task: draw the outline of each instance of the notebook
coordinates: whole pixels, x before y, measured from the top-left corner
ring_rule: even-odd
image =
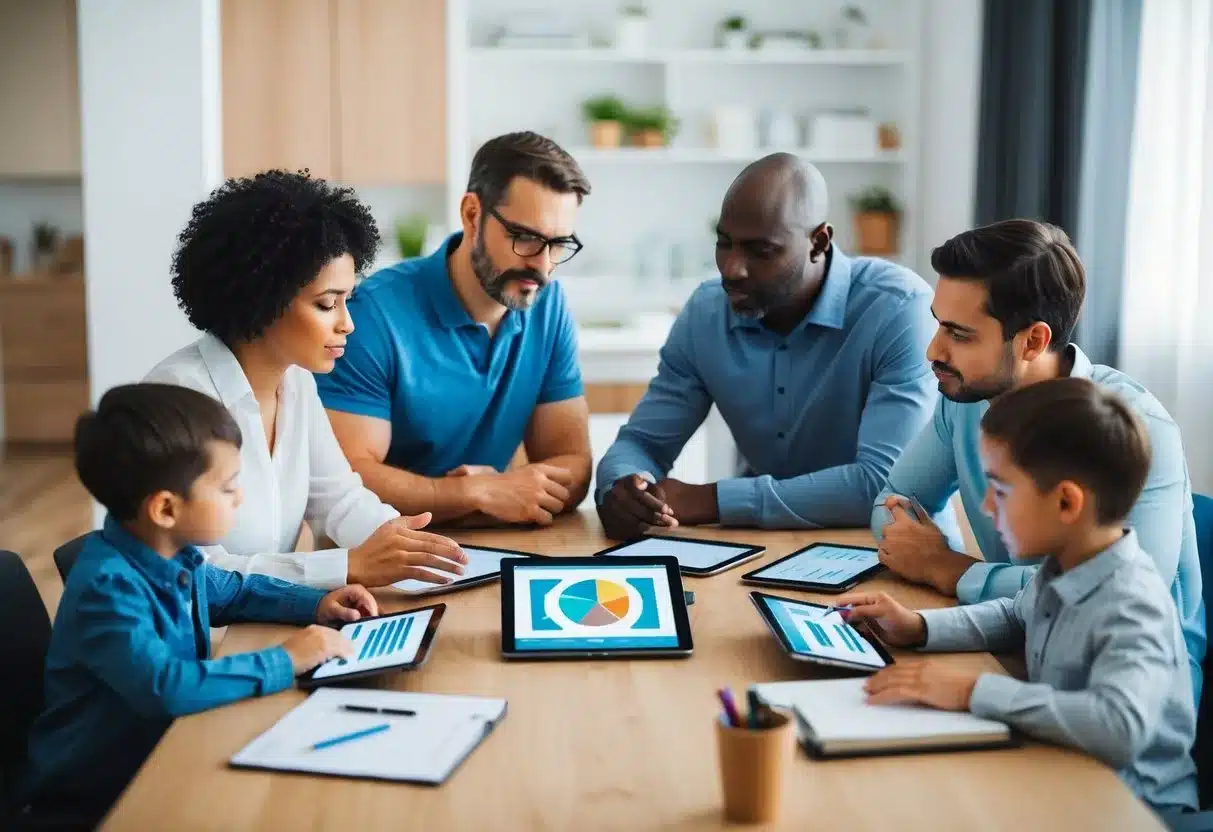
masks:
[[[506,715],[506,700],[485,698],[364,689],[325,687],[317,690],[229,760],[232,767],[305,773],[439,785],[446,780]],[[325,745],[327,741],[353,735],[357,738]],[[382,713],[383,708],[397,713]]]
[[[771,683],[755,685],[753,690],[770,706],[793,709],[796,715],[802,745],[811,756],[825,758],[952,750],[971,750],[1012,746],[1016,741],[1010,728],[1003,723],[978,717],[966,712],[951,712],[913,705],[880,706],[867,704],[863,687],[867,679],[858,678]]]

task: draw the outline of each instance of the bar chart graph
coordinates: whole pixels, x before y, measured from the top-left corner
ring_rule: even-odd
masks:
[[[433,610],[426,610],[344,625],[341,633],[352,642],[354,653],[348,658],[334,659],[317,668],[313,678],[326,678],[361,671],[410,663],[416,655]]]

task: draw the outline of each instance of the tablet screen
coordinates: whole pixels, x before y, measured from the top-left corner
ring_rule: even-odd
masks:
[[[751,556],[755,556],[764,551],[762,547],[736,543],[699,541],[685,538],[650,536],[615,547],[599,554],[614,556],[671,556],[678,560],[680,568],[695,571],[710,571],[729,563],[739,563]]]
[[[879,564],[877,550],[827,545],[814,545],[801,552],[773,563],[767,567],[751,573],[745,577],[768,580],[793,581],[827,585],[842,585],[852,581],[855,577]]]
[[[461,584],[480,580],[489,576],[499,574],[502,559],[509,557],[526,557],[526,554],[501,550],[462,545],[461,548],[468,558],[464,573],[448,584],[437,584],[414,579],[404,580],[394,583],[392,587],[414,595],[450,589]],[[451,573],[427,569],[425,571],[448,577],[456,577]]]
[[[347,623],[339,629],[354,645],[354,655],[348,659],[331,659],[318,667],[311,676],[314,680],[334,678],[348,674],[410,664],[415,660],[435,608],[431,607],[412,612],[380,617],[364,622]]]
[[[592,563],[585,566],[517,565],[513,566],[514,616],[514,649],[518,651],[561,651],[678,648],[679,642],[666,566]]]
[[[887,663],[861,633],[844,621],[837,611],[822,614],[828,607],[769,596],[755,593],[757,600],[765,606],[779,631],[785,644],[793,653],[848,662],[874,668],[884,668]]]

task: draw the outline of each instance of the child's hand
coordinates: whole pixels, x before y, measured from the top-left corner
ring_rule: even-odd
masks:
[[[285,641],[282,645],[290,658],[296,675],[306,672],[331,658],[338,657],[346,658],[353,655],[353,644],[338,632],[330,628],[318,625],[310,625]]]
[[[887,667],[874,675],[865,683],[869,704],[882,705],[901,703],[919,703],[945,710],[960,711],[968,710],[974,686],[981,673],[968,670],[957,670],[935,662],[925,661]]]
[[[336,622],[350,622],[359,620],[364,617],[378,615],[377,603],[373,595],[361,585],[351,584],[332,591],[322,598],[317,608],[316,619],[319,624],[326,624]]]
[[[919,614],[904,607],[885,593],[855,593],[841,598],[834,602],[837,606],[850,606],[851,610],[843,610],[842,615],[849,622],[867,620],[887,644],[894,646],[911,646],[923,644],[926,637],[925,622]]]

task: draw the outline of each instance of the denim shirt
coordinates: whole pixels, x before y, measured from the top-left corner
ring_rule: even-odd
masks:
[[[46,663],[44,708],[31,729],[28,764],[18,787],[18,804],[60,802],[79,808],[103,809],[114,801],[175,718],[253,696],[270,694],[291,687],[294,677],[292,662],[282,646],[211,660],[209,628],[241,621],[314,622],[317,606],[324,593],[263,576],[245,576],[207,565],[198,549],[187,547],[168,560],[147,547],[111,517],[89,537],[67,579],[54,624]]]

